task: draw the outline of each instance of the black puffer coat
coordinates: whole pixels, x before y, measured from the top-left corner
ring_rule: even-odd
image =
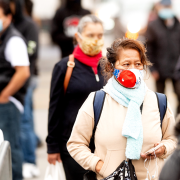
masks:
[[[158,19],[149,23],[146,34],[147,44],[147,52],[149,60],[153,63],[153,67],[151,67],[151,71],[155,71],[155,70],[159,72],[161,78],[173,78],[173,74],[179,57],[180,55],[180,25],[179,21],[175,18],[174,19],[175,23],[174,24],[171,28],[167,28],[163,20],[159,18]]]

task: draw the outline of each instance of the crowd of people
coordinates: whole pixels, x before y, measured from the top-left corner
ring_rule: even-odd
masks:
[[[64,19],[64,23],[58,26],[62,30],[56,31],[59,28],[53,28],[52,33],[52,38],[54,42],[60,46],[63,58],[54,67],[51,83],[51,87],[48,122],[48,135],[46,140],[48,151],[48,160],[50,164],[54,164],[58,161],[63,163],[64,168],[67,180],[84,179],[119,179],[126,179],[124,178],[143,180],[153,179],[157,180],[166,158],[168,158],[176,147],[176,139],[173,133],[173,129],[175,125],[175,119],[173,113],[165,95],[156,93],[148,89],[143,78],[144,71],[149,67],[150,71],[156,82],[157,92],[164,93],[166,79],[171,78],[179,102],[180,89],[179,68],[177,68],[178,60],[180,56],[180,25],[178,20],[173,13],[171,0],[163,0],[155,5],[157,11],[157,15],[148,25],[145,36],[147,41],[146,46],[140,42],[136,40],[122,38],[115,40],[107,50],[106,58],[102,57],[101,53],[103,41],[103,33],[102,22],[96,17],[92,15],[87,15],[80,19],[76,32],[74,32],[72,21],[69,21],[69,27],[66,27],[69,14],[66,17],[58,15]],[[71,34],[71,41],[68,42],[76,48],[63,50],[67,45],[63,43],[66,36],[70,41],[69,31],[73,32],[74,41]],[[58,14],[68,9],[68,5],[64,9],[58,10],[53,21],[53,27],[57,27]],[[173,160],[169,160],[163,170],[167,172]],[[148,154],[145,152],[153,147],[160,147]],[[126,167],[128,169],[123,176],[122,167]],[[162,171],[160,179],[167,178]],[[177,111],[177,115],[180,113],[178,105]],[[96,97],[98,102],[103,102],[96,105]],[[175,176],[179,179],[179,175],[177,172]],[[79,3],[79,1],[74,1],[74,3]],[[163,113],[161,107],[165,109]],[[131,169],[135,169],[133,173]],[[64,25],[63,30],[61,25]]]
[[[107,48],[106,56],[101,55],[104,44],[104,31],[102,21],[88,10],[82,8],[80,0],[67,0],[65,4],[57,10],[51,24],[51,39],[61,50],[62,59],[54,65],[50,87],[50,96],[48,120],[48,133],[46,138],[48,158],[48,162],[55,165],[56,161],[62,162],[67,180],[96,180],[104,179],[157,180],[180,179],[179,169],[179,148],[180,120],[175,124],[176,117],[180,116],[180,22],[173,13],[171,0],[162,0],[154,6],[156,14],[149,21],[145,35],[146,40],[145,44],[137,40],[120,37],[112,42],[111,46]],[[33,93],[37,86],[38,72],[37,62],[39,45],[38,36],[38,28],[32,17],[33,4],[31,0],[0,0],[0,128],[3,132],[5,140],[9,141],[11,146],[13,180],[20,180],[27,178],[38,177],[40,173],[36,163],[36,149],[41,142],[34,129],[33,106]],[[173,114],[164,91],[167,78],[171,79],[178,101],[177,114]],[[147,88],[143,75],[149,70],[155,80],[158,94]]]

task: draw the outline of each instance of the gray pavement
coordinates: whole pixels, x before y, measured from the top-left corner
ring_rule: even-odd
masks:
[[[37,153],[37,164],[41,172],[41,174],[39,178],[29,179],[32,180],[43,180],[44,178],[45,171],[47,166],[47,160],[46,147],[45,140],[47,133],[47,123],[48,109],[49,97],[50,81],[51,77],[52,69],[54,65],[59,59],[60,55],[57,47],[46,45],[42,45],[40,49],[39,68],[40,72],[39,79],[39,85],[34,95],[34,100],[35,110],[34,114],[35,118],[35,128],[37,133],[41,139],[43,143],[43,146],[37,150],[36,155]],[[176,108],[177,104],[176,97],[174,92],[170,81],[167,81],[167,86],[166,90],[168,98],[168,100],[170,103],[174,112]],[[154,81],[150,75],[150,72],[146,77],[146,82],[148,86],[150,89],[155,91],[155,85]]]

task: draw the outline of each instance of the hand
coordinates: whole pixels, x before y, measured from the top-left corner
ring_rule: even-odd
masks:
[[[9,97],[7,96],[2,95],[4,94],[0,94],[0,103],[4,104],[9,102]]]
[[[57,153],[53,154],[48,154],[48,161],[50,164],[54,164],[55,166],[56,162],[56,161],[61,162],[62,161],[60,155],[60,153]]]
[[[99,173],[104,163],[104,162],[100,160],[101,161],[97,161],[99,162],[97,163],[95,168],[96,172],[98,172]]]
[[[155,151],[156,157],[159,157],[163,155],[164,153],[165,155],[165,146],[163,146],[159,148]],[[146,153],[141,153],[141,157],[144,159],[149,159],[147,160],[152,159],[156,158],[155,157],[154,152],[149,155],[144,154]],[[155,144],[154,143],[154,147],[155,147],[161,143],[159,142]]]
[[[151,73],[155,80],[157,81],[159,78],[159,73],[156,71],[154,71]]]

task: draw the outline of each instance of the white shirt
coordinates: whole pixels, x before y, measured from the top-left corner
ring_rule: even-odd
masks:
[[[21,66],[29,66],[29,60],[28,56],[27,47],[25,43],[22,38],[15,36],[13,37],[11,37],[8,41],[5,48],[5,57],[8,62],[10,62],[12,67]],[[14,103],[17,108],[18,108],[21,113],[23,113],[24,109],[23,106],[20,101],[11,96],[10,98],[9,96],[9,100]]]

